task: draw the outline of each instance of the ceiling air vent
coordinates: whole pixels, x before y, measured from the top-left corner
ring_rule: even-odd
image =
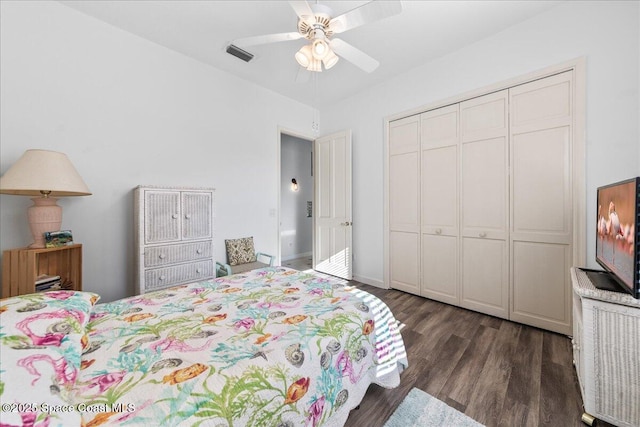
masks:
[[[246,62],[249,62],[252,58],[253,60],[254,55],[232,44],[231,44],[226,48],[226,52]]]

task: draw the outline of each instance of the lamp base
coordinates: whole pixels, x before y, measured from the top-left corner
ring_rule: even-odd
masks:
[[[31,198],[34,203],[28,210],[28,215],[29,225],[33,236],[34,242],[28,247],[33,248],[45,248],[44,232],[59,231],[62,223],[62,208],[56,204],[58,198],[46,197]]]

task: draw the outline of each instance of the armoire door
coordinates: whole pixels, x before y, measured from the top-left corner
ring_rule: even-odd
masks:
[[[420,296],[420,139],[420,116],[416,115],[389,123],[389,270],[391,287]]]
[[[512,174],[511,197],[512,201],[510,242],[512,258],[512,290],[510,319],[516,321],[565,334],[571,334],[571,291],[569,270],[572,265],[572,207],[571,156],[573,116],[572,107],[572,72],[566,72],[515,87],[510,89],[510,134]]]
[[[503,318],[509,318],[509,258],[508,235],[509,189],[508,166],[508,91],[504,90],[460,103],[461,162],[461,306],[481,312]]]
[[[154,191],[150,190],[145,192],[144,204],[145,204],[144,210],[146,217],[144,220],[145,229],[144,238],[144,244],[150,244],[163,243],[175,241],[180,241],[182,234],[181,230],[182,226],[181,193],[178,191],[172,191],[160,190]]]
[[[206,192],[190,192],[186,191],[181,193],[182,209],[182,239],[197,239],[212,238],[212,220],[213,215],[212,208],[212,193]]]
[[[458,268],[459,264],[458,191],[458,125],[459,103],[421,114],[421,258],[422,265],[421,276],[420,295],[436,300],[457,305],[459,301]]]

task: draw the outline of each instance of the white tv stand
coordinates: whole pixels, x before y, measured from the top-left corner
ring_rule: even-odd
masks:
[[[618,426],[633,427],[640,426],[640,300],[633,298],[628,294],[596,289],[583,270],[573,266],[571,273],[573,292],[573,357],[583,399],[585,412],[582,417],[583,422],[592,425],[596,418]]]

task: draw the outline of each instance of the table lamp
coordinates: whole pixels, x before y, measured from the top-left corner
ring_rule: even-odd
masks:
[[[91,193],[73,165],[65,154],[47,150],[32,149],[26,151],[18,160],[0,179],[0,193],[14,195],[37,196],[32,199],[34,203],[28,210],[28,219],[34,241],[29,248],[45,248],[44,232],[59,231],[62,223],[62,208],[56,204],[58,197],[91,195]]]

